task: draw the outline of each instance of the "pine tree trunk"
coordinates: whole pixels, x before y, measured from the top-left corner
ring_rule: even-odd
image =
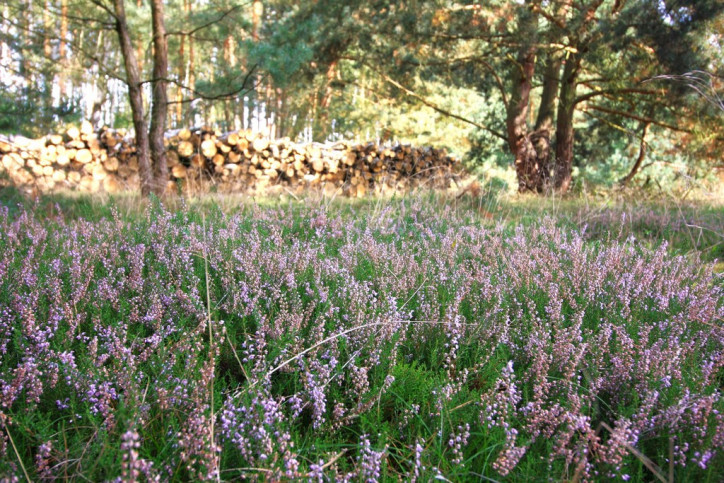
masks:
[[[19,23],[20,27],[20,34],[25,46],[36,45],[32,35],[34,30],[31,24],[32,0],[25,0],[21,18]],[[20,64],[20,73],[25,91],[24,95],[28,96],[33,88],[33,76],[31,71],[29,58],[31,54],[30,49],[22,49],[20,52],[21,57]]]
[[[527,119],[530,108],[530,96],[535,68],[537,48],[535,44],[535,38],[531,38],[537,30],[537,18],[534,13],[527,11],[522,13],[519,23],[519,31],[528,35],[528,42],[521,47],[512,74],[512,92],[508,103],[506,124],[507,130],[508,144],[514,157],[519,192],[531,191],[542,192],[547,177],[546,164],[540,157],[536,147],[537,136],[528,129]]]
[[[50,11],[49,0],[45,0],[45,3],[43,11],[43,26],[44,30],[43,41],[43,50],[46,60],[50,60],[52,51],[51,48],[51,41],[50,37],[51,25],[49,10]]]
[[[549,188],[550,171],[553,127],[555,120],[555,104],[558,93],[562,60],[559,56],[551,55],[548,60],[544,75],[543,89],[534,130],[530,136],[536,152],[536,161],[542,171],[539,183],[535,191],[543,191]]]
[[[605,0],[593,0],[584,8],[582,20],[574,34],[570,36],[569,43],[576,47],[576,51],[568,54],[566,60],[560,87],[559,100],[556,123],[556,147],[554,185],[555,190],[561,193],[567,192],[572,182],[572,171],[574,155],[574,116],[576,105],[576,93],[583,57],[590,50],[590,45],[594,40],[588,30],[596,18],[596,13]],[[613,10],[621,8],[617,4]]]
[[[187,77],[187,86],[193,90],[195,87],[195,55],[194,40],[192,36],[188,36],[188,50],[189,54],[188,57],[186,79]],[[191,109],[186,109],[186,125],[189,125],[195,121],[193,113]],[[190,22],[193,8],[192,0],[187,0],[186,4],[187,6],[187,17]]]
[[[142,196],[146,197],[151,193],[153,185],[153,174],[151,168],[149,153],[149,141],[147,127],[144,117],[143,98],[139,67],[126,18],[124,0],[113,0],[116,28],[119,38],[121,50],[124,60],[132,116],[136,139],[136,153],[138,160]]]
[[[570,54],[566,62],[560,88],[559,101],[556,123],[556,153],[554,167],[554,186],[557,192],[565,193],[570,187],[572,179],[574,133],[573,117],[575,110],[575,98],[581,59],[578,54]]]
[[[287,132],[286,125],[287,117],[285,108],[286,108],[285,102],[286,94],[286,90],[282,89],[278,101],[278,121],[278,136],[281,138],[285,136]]]
[[[260,104],[261,80],[261,75],[257,75],[254,84],[252,91],[250,92],[248,109],[250,118],[249,123],[250,129],[259,131],[261,129],[260,122],[260,112],[259,108]],[[256,44],[259,40],[259,30],[264,8],[263,3],[259,0],[254,0],[252,4],[252,41]],[[256,117],[256,127],[254,124],[254,120]]]
[[[168,176],[167,162],[164,141],[164,135],[166,128],[166,119],[168,111],[167,88],[168,56],[168,50],[164,20],[163,0],[151,0],[154,55],[152,93],[152,107],[150,131],[150,151],[155,179],[154,192],[160,195],[164,193]]]
[[[335,77],[338,60],[334,59],[329,65],[326,72],[324,85],[322,87],[321,98],[319,104],[319,118],[316,123],[319,127],[319,134],[321,140],[328,137],[331,131],[329,116],[329,109],[334,91],[332,85]]]

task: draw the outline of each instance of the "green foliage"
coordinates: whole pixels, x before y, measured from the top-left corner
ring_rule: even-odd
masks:
[[[55,107],[47,108],[47,97],[50,95],[46,92],[34,92],[29,89],[20,94],[16,94],[6,91],[0,92],[0,134],[19,134],[30,137],[39,137],[58,129],[59,125],[77,122],[82,118],[77,105],[72,102]]]

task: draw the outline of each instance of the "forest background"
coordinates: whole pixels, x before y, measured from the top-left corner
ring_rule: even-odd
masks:
[[[223,131],[247,129],[306,142],[346,139],[409,143],[447,148],[494,185],[513,190],[545,192],[624,184],[661,187],[678,180],[716,180],[721,174],[724,145],[724,102],[720,94],[724,80],[724,4],[718,0],[602,0],[454,2],[448,1],[268,1],[189,0],[171,1],[77,0],[8,0],[0,10],[0,133],[40,136],[87,118],[97,127],[133,128],[133,89],[141,107],[135,121],[149,125],[152,155],[154,132],[211,124]]]

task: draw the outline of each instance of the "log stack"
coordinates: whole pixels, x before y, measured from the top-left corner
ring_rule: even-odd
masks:
[[[170,187],[207,188],[212,184],[218,192],[250,191],[261,194],[275,187],[297,192],[314,187],[330,192],[356,197],[371,193],[402,192],[418,187],[447,188],[460,171],[460,163],[440,149],[411,147],[406,145],[355,144],[348,142],[299,144],[287,139],[270,140],[252,131],[221,133],[213,129],[204,127],[167,132],[165,139],[167,150]],[[103,128],[95,133],[89,123],[84,122],[80,127],[70,127],[62,134],[52,134],[36,140],[19,137],[0,138],[0,171],[4,170],[15,184],[32,187],[45,191],[61,188],[114,193],[123,190],[136,190],[139,185],[139,167],[134,140],[125,131]]]

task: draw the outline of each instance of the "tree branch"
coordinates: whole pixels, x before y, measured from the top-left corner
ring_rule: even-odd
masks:
[[[640,139],[639,152],[637,158],[628,175],[621,179],[618,183],[622,186],[625,186],[632,180],[639,170],[644,159],[646,154],[647,148],[647,144],[645,139],[650,123],[646,122],[643,122],[642,133]]]
[[[220,16],[201,25],[188,31],[177,31],[167,32],[166,35],[167,37],[172,35],[189,36],[193,36],[197,32],[212,26],[213,25],[220,22],[225,18],[235,11],[240,9],[243,7],[248,5],[250,3],[246,2],[248,3],[236,5],[226,11],[222,12]]]
[[[191,87],[187,86],[178,80],[171,78],[164,78],[144,80],[141,84],[152,83],[162,80],[179,87],[191,93],[196,97],[189,99],[185,99],[181,101],[169,101],[168,104],[186,104],[200,99],[208,101],[223,100],[236,97],[240,93],[256,88],[256,83],[252,83],[251,87],[246,85],[252,77],[258,66],[255,64],[247,73],[244,78],[240,87],[231,91],[215,95],[211,95],[205,94]]]
[[[471,120],[441,108],[383,73],[374,67],[354,57],[340,57],[340,59],[353,61],[364,65],[379,75],[383,80],[404,92],[407,95],[417,100],[426,106],[444,115],[461,121],[474,126],[491,134],[507,142],[508,140],[506,136],[500,132]]]
[[[502,80],[493,67],[486,61],[480,59],[480,62],[485,68],[489,70],[493,76],[495,80],[500,92],[502,96],[502,99],[506,112],[508,108],[508,100],[506,91],[505,86]]]
[[[656,95],[660,93],[650,90],[638,88],[623,88],[621,89],[597,90],[577,97],[574,101],[574,106],[580,103],[595,97],[604,95],[627,94]]]
[[[100,0],[91,0],[91,3],[97,6],[106,12],[115,21],[119,20],[118,19],[114,10]]]
[[[664,123],[650,118],[637,115],[632,113],[620,111],[593,104],[589,104],[587,108],[610,114],[640,121],[646,123],[646,122],[677,132],[694,133],[691,130]],[[584,113],[587,109],[583,109]]]

